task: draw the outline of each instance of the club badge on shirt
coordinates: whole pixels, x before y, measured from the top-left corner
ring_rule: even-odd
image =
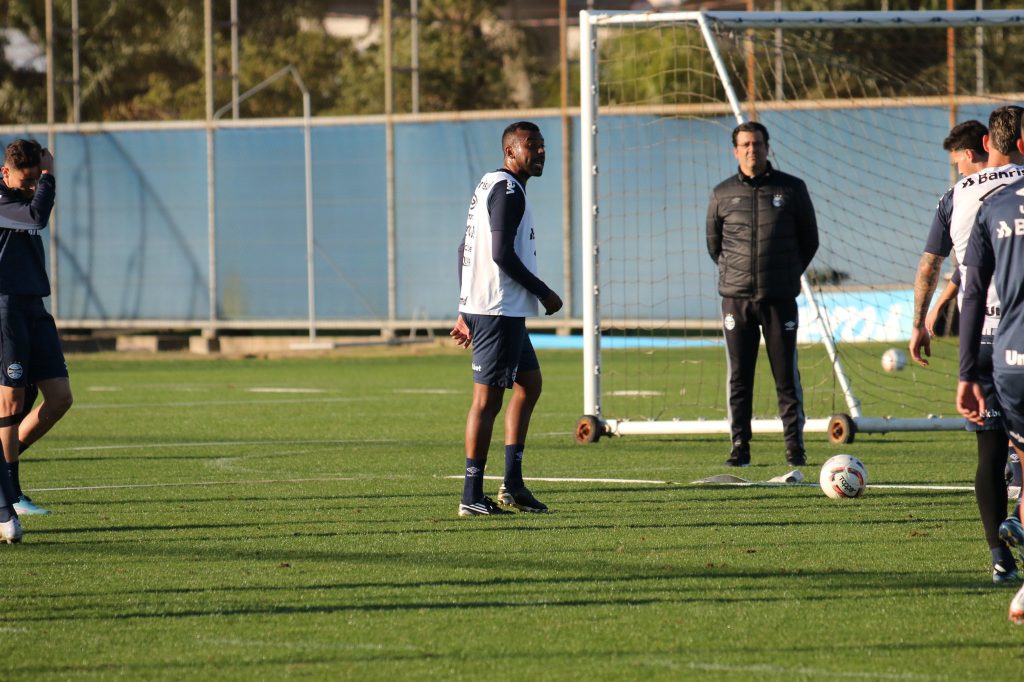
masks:
[[[772,201],[773,206],[777,208],[781,208],[785,202],[784,196],[781,194],[774,194]]]

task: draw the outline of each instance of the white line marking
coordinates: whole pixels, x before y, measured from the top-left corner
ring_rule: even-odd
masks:
[[[621,397],[654,397],[664,395],[664,392],[652,390],[621,390],[617,391],[611,391],[609,395]]]
[[[670,485],[677,485],[677,483],[672,481],[637,479],[592,478],[561,478],[539,477],[524,477],[523,481],[556,482],[608,483],[639,484]],[[503,480],[503,476],[483,476],[487,480]],[[465,477],[461,475],[453,475],[443,477],[449,479],[461,479]]]
[[[190,487],[249,484],[247,485],[317,482],[342,481],[352,481],[357,479],[353,477],[320,477],[318,478],[273,479],[234,480],[220,481],[204,481],[176,483],[128,484],[118,484],[87,486],[56,487],[50,488],[32,488],[32,492],[52,492],[56,491],[65,492],[118,489],[162,488],[177,487]]]
[[[552,477],[524,477],[523,481],[556,482],[597,483],[645,484],[658,485],[681,485],[677,482],[662,480],[632,479]],[[867,488],[925,490],[954,491],[973,492],[974,488],[970,486],[936,485],[926,484],[868,484]],[[738,487],[820,487],[815,483],[783,483],[761,482],[733,482],[729,483],[700,483],[691,485]],[[484,476],[485,480],[503,480],[503,476]],[[463,479],[463,475],[450,475],[443,478],[450,479]]]
[[[189,447],[263,445],[275,442],[266,440],[252,440],[250,441],[213,441],[197,442],[155,443],[123,445],[83,446],[60,448],[52,448],[52,451],[88,451],[127,450]],[[322,439],[320,440],[290,440],[282,442],[291,445],[328,444],[343,444],[390,443],[399,442],[395,439]]]
[[[254,387],[246,389],[248,392],[257,393],[280,393],[295,394],[318,393],[324,393],[325,389],[311,388],[270,387]]]
[[[795,675],[808,676],[821,679],[826,678],[879,679],[892,680],[919,680],[942,679],[930,676],[907,672],[895,673],[831,670],[801,666],[791,667],[762,664],[746,665],[730,665],[714,663],[706,663],[690,662],[687,667],[697,670],[724,672],[765,673],[775,676],[780,675],[784,677]]]
[[[416,394],[439,395],[458,395],[467,391],[462,391],[450,389],[395,389],[393,393],[404,394]]]
[[[93,404],[75,405],[76,410],[91,409],[122,409],[145,408],[180,407],[203,407],[213,405],[246,405],[269,404],[270,401],[252,400],[210,400],[208,401],[169,402],[156,403],[109,404]],[[320,397],[313,399],[278,399],[272,403],[276,405],[288,404],[342,402],[363,401],[375,398],[371,396],[362,396],[360,397]]]
[[[784,483],[764,481],[760,482],[708,482],[704,483],[692,481],[691,485],[714,487],[809,487],[816,488],[820,486],[815,483]],[[891,489],[929,490],[974,492],[973,486],[963,486],[920,484],[867,484],[866,488]]]

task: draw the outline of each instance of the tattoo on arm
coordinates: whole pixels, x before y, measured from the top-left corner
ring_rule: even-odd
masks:
[[[944,257],[926,252],[922,254],[916,274],[914,286],[914,295],[915,301],[914,306],[913,323],[914,329],[923,326],[930,302],[936,288],[942,264]]]

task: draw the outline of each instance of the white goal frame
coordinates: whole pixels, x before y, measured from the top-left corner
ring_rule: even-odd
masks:
[[[730,434],[729,420],[655,420],[635,421],[605,417],[602,412],[601,359],[602,322],[599,311],[600,292],[598,237],[600,208],[598,191],[599,171],[597,152],[599,89],[597,27],[695,22],[699,27],[728,100],[729,107],[739,124],[744,121],[742,109],[710,28],[711,24],[737,29],[754,28],[868,28],[963,27],[1024,25],[1024,10],[854,12],[848,11],[814,12],[663,12],[595,11],[582,10],[580,14],[580,93],[582,266],[583,316],[583,415],[576,426],[576,440],[582,443],[593,442],[602,436],[698,434]],[[963,430],[965,422],[962,418],[895,418],[864,415],[839,358],[827,318],[822,314],[805,275],[800,284],[820,332],[849,413],[805,420],[805,432],[826,432],[833,443],[851,442],[856,433],[883,433],[901,431]],[[751,424],[753,433],[782,433],[781,419],[754,419]]]

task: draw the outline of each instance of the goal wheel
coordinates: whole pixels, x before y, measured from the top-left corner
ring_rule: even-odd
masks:
[[[584,415],[577,422],[575,433],[575,438],[578,444],[587,444],[597,442],[602,434],[603,428],[600,420],[596,417],[589,415]]]
[[[841,413],[832,416],[828,426],[828,432],[830,443],[835,444],[844,444],[853,442],[856,434],[856,425],[852,418],[846,414]]]

